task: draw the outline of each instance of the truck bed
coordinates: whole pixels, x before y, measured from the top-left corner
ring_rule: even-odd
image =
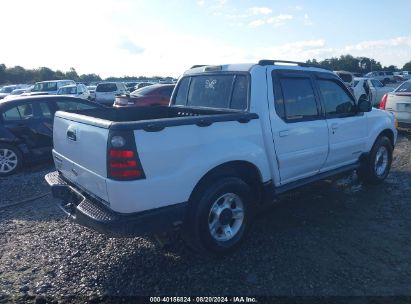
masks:
[[[134,107],[116,108],[96,109],[65,112],[57,112],[55,116],[103,128],[115,130],[127,130],[131,129],[136,130],[140,129],[150,132],[160,131],[167,127],[183,125],[188,125],[195,124],[201,127],[205,127],[210,125],[215,122],[230,121],[238,121],[241,123],[246,123],[253,119],[258,119],[258,114],[240,111],[213,109],[207,109],[184,107],[173,107],[159,106],[157,107]]]

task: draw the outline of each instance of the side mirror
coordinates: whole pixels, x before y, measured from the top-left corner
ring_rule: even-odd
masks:
[[[370,101],[368,99],[361,97],[358,102],[357,106],[358,112],[370,112],[372,110],[372,106]]]

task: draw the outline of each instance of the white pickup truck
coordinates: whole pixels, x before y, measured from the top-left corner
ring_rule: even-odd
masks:
[[[262,60],[256,64],[239,64],[216,66],[197,66],[183,73],[173,93],[169,107],[119,108],[88,110],[81,113],[57,111],[54,122],[54,160],[57,171],[45,176],[55,197],[62,199],[62,208],[74,221],[98,231],[116,236],[134,236],[146,233],[156,233],[180,227],[189,245],[216,254],[226,253],[236,247],[244,237],[254,210],[262,203],[272,201],[276,195],[333,175],[356,170],[362,180],[373,183],[383,181],[389,173],[397,135],[393,114],[373,108],[367,100],[361,99],[357,103],[340,79],[332,72],[317,66],[293,62]]]

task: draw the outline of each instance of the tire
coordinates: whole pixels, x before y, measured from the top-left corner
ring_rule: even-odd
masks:
[[[0,144],[0,176],[5,176],[13,174],[17,171],[19,170],[22,165],[23,160],[21,152],[15,147],[11,145],[5,144]]]
[[[383,182],[388,175],[391,167],[392,160],[393,148],[391,143],[389,139],[385,136],[380,136],[376,140],[366,161],[358,171],[358,175],[361,181],[368,184],[377,184]]]
[[[222,255],[227,254],[233,251],[240,245],[243,240],[250,222],[250,206],[252,198],[250,187],[244,181],[237,177],[222,177],[217,179],[212,183],[200,188],[193,196],[190,205],[187,219],[184,226],[183,235],[189,246],[200,252],[204,252],[213,255]]]

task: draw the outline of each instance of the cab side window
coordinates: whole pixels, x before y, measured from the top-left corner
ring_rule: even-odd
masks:
[[[325,105],[326,115],[329,116],[337,116],[355,114],[355,105],[354,101],[344,89],[340,85],[335,82],[331,80],[317,80],[322,98]]]
[[[314,92],[310,78],[291,77],[289,78],[280,78],[280,82],[283,98],[282,102],[284,107],[283,119],[290,123],[295,122],[309,120],[314,120],[319,118],[319,113]]]

